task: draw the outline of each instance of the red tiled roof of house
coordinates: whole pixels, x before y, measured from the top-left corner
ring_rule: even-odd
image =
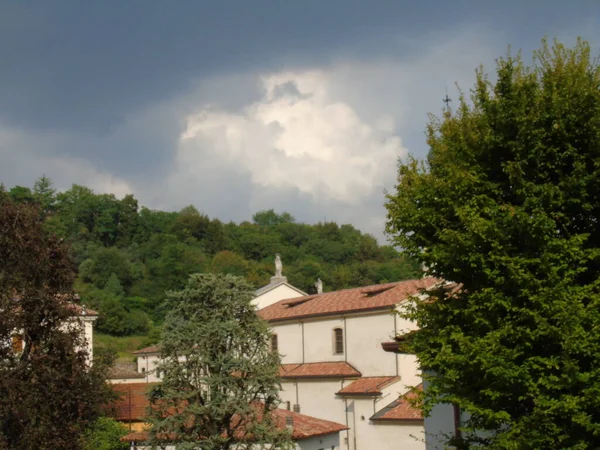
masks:
[[[344,362],[321,362],[317,363],[289,364],[284,364],[280,366],[279,374],[281,378],[333,378],[356,377],[360,377],[361,373],[348,363]]]
[[[112,385],[113,390],[121,395],[115,406],[115,410],[114,419],[120,421],[143,421],[146,415],[146,409],[149,405],[149,401],[147,395],[150,389],[158,383],[124,383],[122,384],[116,384]]]
[[[138,378],[141,379],[145,378],[145,375],[134,370],[128,368],[113,366],[108,371],[107,379],[134,379]]]
[[[74,303],[69,303],[68,308],[73,310],[77,315],[82,316],[97,316],[100,314],[99,313],[93,310],[78,304]]]
[[[286,429],[286,420],[289,416],[292,420],[292,439],[299,440],[336,433],[349,429],[345,425],[305,415],[282,409],[276,409],[271,412],[275,423],[279,429]],[[141,442],[146,440],[148,436],[147,432],[134,432],[122,437],[120,441],[131,442]]]
[[[154,345],[139,350],[132,353],[137,354],[145,354],[160,353],[160,346],[158,345]]]
[[[258,313],[262,318],[268,321],[277,321],[292,320],[315,316],[391,308],[407,299],[413,295],[418,295],[422,289],[428,289],[441,282],[440,279],[428,277],[426,278],[343,290],[326,293],[283,300],[262,309]]]
[[[416,399],[417,393],[413,392],[409,392],[382,409],[370,418],[370,420],[380,420],[384,421],[389,420],[423,420],[422,410],[411,405],[410,400]],[[418,391],[423,389],[422,384],[417,387]]]
[[[381,395],[382,393],[381,389],[394,383],[400,380],[400,377],[392,376],[386,377],[364,377],[354,381],[350,384],[339,391],[336,395]]]

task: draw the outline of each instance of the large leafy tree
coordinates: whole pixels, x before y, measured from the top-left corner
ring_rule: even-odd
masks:
[[[269,333],[266,323],[260,319],[251,303],[254,293],[253,287],[241,277],[213,274],[196,274],[191,276],[184,290],[168,293],[169,311],[163,329],[161,362],[156,369],[165,375],[162,384],[152,392],[150,443],[155,446],[164,445],[165,439],[177,442],[177,449],[223,450],[263,445],[267,448],[294,448],[288,432],[277,428],[269,413],[278,406],[279,370],[279,355],[269,350]]]
[[[46,231],[42,225],[40,209],[32,203],[15,203],[4,190],[0,187],[0,449],[14,449],[51,448],[76,449],[81,447],[80,436],[87,423],[98,415],[107,393],[104,381],[107,366],[100,359],[90,368],[89,358],[73,305],[68,301],[73,299],[71,288],[74,276],[73,266],[67,255],[67,247]]]
[[[427,407],[439,401],[457,404],[470,418],[463,425],[463,448],[542,449],[573,449],[600,448],[600,130],[600,71],[587,43],[580,41],[572,48],[544,43],[528,68],[519,57],[508,56],[497,61],[497,77],[492,83],[480,69],[470,98],[462,97],[456,112],[446,111],[441,119],[432,119],[427,133],[431,152],[424,163],[411,159],[400,164],[397,190],[388,197],[388,229],[398,244],[430,266],[433,274],[459,283],[459,290],[438,295],[437,301],[415,302],[410,315],[422,328],[411,340],[423,367],[432,371],[430,390],[425,393]]]

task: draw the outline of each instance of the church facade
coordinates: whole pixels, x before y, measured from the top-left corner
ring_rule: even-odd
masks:
[[[432,278],[421,279],[283,299],[259,310],[259,315],[270,323],[272,350],[281,354],[282,390],[280,394],[284,407],[303,414],[347,425],[340,448],[349,450],[394,449],[423,450],[425,446],[423,418],[419,410],[414,409],[404,396],[413,387],[422,384],[415,356],[383,352],[381,344],[391,338],[414,330],[416,325],[398,316],[406,300],[438,284],[439,280]]]

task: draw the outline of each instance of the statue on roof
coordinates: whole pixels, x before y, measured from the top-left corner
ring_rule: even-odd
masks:
[[[279,253],[276,253],[275,258],[275,277],[282,277],[282,262]]]
[[[323,284],[321,279],[319,278],[318,278],[315,284],[315,286],[317,290],[317,294],[322,294],[323,292]]]

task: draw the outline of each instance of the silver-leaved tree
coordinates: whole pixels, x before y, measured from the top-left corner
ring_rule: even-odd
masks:
[[[259,318],[251,301],[255,291],[245,279],[231,275],[193,274],[184,290],[168,293],[168,311],[161,343],[161,360],[157,368],[163,376],[163,382],[152,390],[149,414],[151,425],[148,443],[154,448],[174,444],[178,450],[190,449],[215,450],[254,448],[294,448],[289,431],[274,419],[272,412],[278,405],[279,373],[280,356],[269,349],[269,331],[266,323]]]

